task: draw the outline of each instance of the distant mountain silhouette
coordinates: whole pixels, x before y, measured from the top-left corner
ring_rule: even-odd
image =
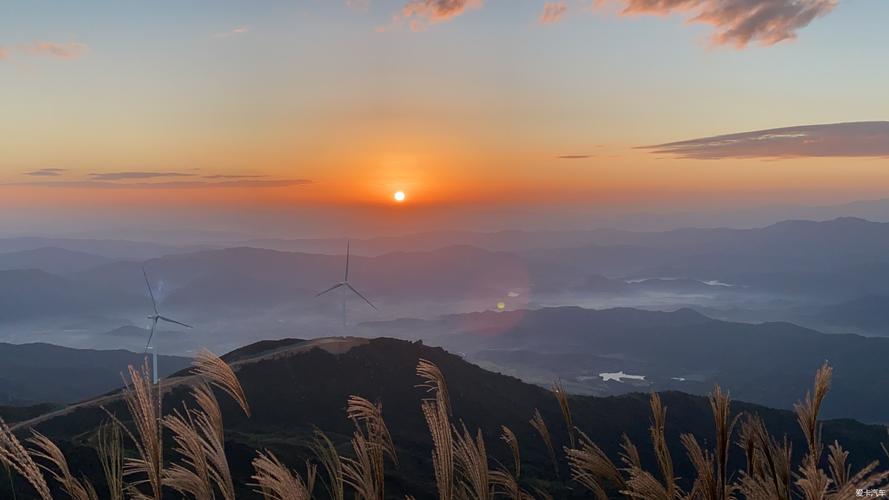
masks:
[[[86,315],[106,311],[145,306],[145,300],[135,294],[123,293],[111,287],[89,284],[37,270],[0,271],[0,320],[6,321],[74,314]]]
[[[145,359],[144,355],[122,350],[96,350],[74,349],[39,343],[17,345],[0,342],[0,405],[25,405],[39,403],[71,403],[104,393],[120,387],[128,365],[141,365]],[[189,365],[190,359],[171,356],[159,356],[159,371],[164,374],[171,374]]]
[[[572,390],[598,394],[617,394],[637,390],[679,390],[705,395],[716,382],[741,399],[773,407],[789,409],[809,382],[809,376],[826,360],[837,368],[832,397],[824,408],[825,415],[877,422],[889,422],[884,402],[872,395],[880,393],[889,381],[889,374],[882,369],[889,354],[889,338],[877,338],[846,334],[825,334],[788,323],[747,324],[714,320],[688,309],[667,313],[624,308],[594,311],[571,306],[541,309],[454,315],[433,321],[378,322],[362,325],[368,336],[389,335],[411,338],[423,338],[456,352],[468,353],[469,358],[536,382],[547,383],[557,377],[565,379]],[[633,385],[602,381],[598,373],[621,371],[626,373],[646,375],[645,383]]]
[[[865,330],[871,332],[884,332],[889,336],[889,295],[868,295],[823,308],[814,317],[820,322],[838,327]]]
[[[111,259],[88,253],[53,247],[43,247],[41,248],[5,253],[0,253],[0,270],[27,270],[34,269],[56,274],[65,274],[84,270],[108,263]]]
[[[184,245],[180,246],[154,243],[147,241],[135,241],[115,239],[24,237],[0,238],[0,252],[14,252],[32,250],[50,247],[91,254],[111,259],[142,260],[170,254],[190,252],[208,248],[208,245]]]

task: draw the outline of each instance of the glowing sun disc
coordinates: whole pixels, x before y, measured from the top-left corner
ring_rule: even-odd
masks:
[[[401,202],[405,201],[406,197],[405,193],[402,191],[398,191],[393,194],[393,199],[397,202]]]

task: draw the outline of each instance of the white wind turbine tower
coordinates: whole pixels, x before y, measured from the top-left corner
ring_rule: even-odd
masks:
[[[142,270],[145,281],[152,303],[154,314],[148,317],[151,322],[150,333],[145,350],[146,356],[151,346],[151,342],[156,328],[159,321],[163,321],[189,328],[193,327],[186,324],[161,315],[159,312],[157,303],[155,298],[146,272],[143,266]],[[154,349],[152,352],[152,372],[153,382],[155,385],[159,382],[157,363],[157,353]]]
[[[350,258],[350,243],[347,239],[347,247],[344,278],[343,281],[337,283],[325,290],[317,294],[316,297],[319,297],[332,291],[338,289],[342,289],[341,293],[342,305],[342,313],[343,329],[345,330],[347,324],[346,309],[347,291],[351,291],[375,310],[379,309],[349,283]]]

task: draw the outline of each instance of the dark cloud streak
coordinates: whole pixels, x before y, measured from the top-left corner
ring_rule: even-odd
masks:
[[[126,180],[147,179],[165,177],[187,177],[194,176],[194,174],[175,172],[158,172],[136,171],[129,172],[94,173],[90,173],[90,177],[96,180],[112,181],[119,180]]]
[[[44,168],[33,171],[27,172],[24,174],[30,176],[43,177],[53,177],[62,175],[66,170],[61,168]]]
[[[797,126],[716,136],[642,147],[656,154],[669,154],[675,157],[692,159],[757,158],[769,159],[807,157],[889,157],[889,121],[875,121]]]

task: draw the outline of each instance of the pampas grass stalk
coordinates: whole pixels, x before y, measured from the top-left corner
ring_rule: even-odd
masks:
[[[15,471],[27,481],[35,490],[39,498],[43,500],[52,500],[49,487],[44,477],[40,467],[36,464],[32,457],[25,449],[2,418],[0,418],[0,460],[7,466]]]
[[[547,449],[554,472],[557,479],[560,477],[559,467],[550,433],[547,425],[539,410],[535,409],[531,419],[530,424],[537,432],[541,437]]]
[[[477,431],[475,438],[470,434],[465,425],[461,424],[462,432],[455,428],[454,450],[455,462],[458,480],[457,484],[462,497],[477,500],[491,500],[493,492],[485,445],[481,430]]]
[[[373,495],[365,498],[384,498],[384,461],[387,456],[397,466],[398,461],[393,441],[382,416],[382,405],[372,403],[367,399],[354,395],[349,397],[347,405],[347,416],[354,421],[358,431],[353,442],[353,447],[358,457],[357,461],[347,461],[345,471],[347,476],[351,475],[352,482],[361,481],[367,483],[362,485],[361,490]]]
[[[317,459],[325,471],[326,479],[321,479],[324,483],[331,500],[344,500],[344,477],[342,460],[333,443],[324,432],[315,428],[313,440],[311,447]]]
[[[127,484],[131,496],[141,497],[147,496],[139,490],[142,485],[148,484],[152,495],[147,497],[161,500],[163,485],[163,446],[162,442],[160,408],[161,390],[160,385],[154,390],[147,361],[140,370],[128,366],[130,382],[125,381],[124,398],[136,430],[134,433],[126,431],[137,451],[137,457],[129,457],[124,460],[124,476],[135,476],[139,478]]]
[[[307,473],[305,482],[299,475],[286,467],[270,452],[257,452],[257,456],[252,462],[255,472],[252,478],[256,483],[252,484],[257,487],[256,491],[262,495],[266,500],[311,500],[314,487],[317,469],[315,465],[306,462]]]
[[[51,476],[60,486],[63,491],[73,500],[97,500],[96,492],[90,483],[86,480],[78,480],[72,474],[66,458],[60,449],[50,439],[36,431],[32,431],[32,437],[27,440],[32,446],[29,452],[36,461],[43,461],[39,466]]]
[[[417,374],[424,382],[418,386],[426,389],[434,397],[421,401],[421,409],[427,424],[433,443],[432,459],[437,488],[440,500],[452,500],[455,496],[455,471],[454,442],[450,419],[451,411],[450,400],[446,382],[440,369],[435,364],[421,358],[417,367]]]
[[[193,364],[196,373],[206,378],[209,384],[218,388],[224,391],[236,401],[247,416],[250,416],[251,412],[246,396],[238,379],[231,367],[223,360],[206,349],[202,349],[198,354]]]
[[[568,396],[561,381],[557,380],[553,385],[551,390],[558,402],[567,430],[569,439],[570,447],[575,449],[576,445],[575,429],[569,403]]]
[[[579,432],[579,448],[564,448],[571,471],[571,478],[583,486],[598,499],[605,500],[609,499],[603,483],[607,482],[620,491],[627,490],[627,485],[619,469],[596,444],[591,441],[586,434]]]
[[[96,437],[96,449],[106,482],[109,500],[123,500],[124,496],[123,467],[123,455],[120,426],[113,422],[100,425]]]

